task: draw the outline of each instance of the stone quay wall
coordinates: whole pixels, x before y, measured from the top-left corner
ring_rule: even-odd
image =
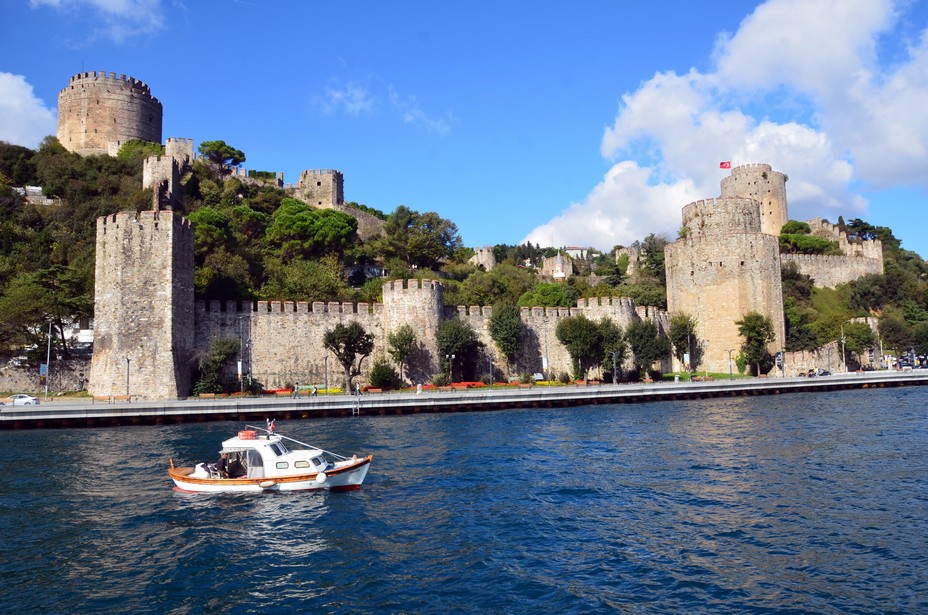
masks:
[[[60,90],[58,98],[58,123],[57,136],[62,145],[69,151],[85,155],[94,154],[107,155],[110,142],[138,139],[161,144],[163,113],[162,103],[152,95],[148,85],[132,77],[105,71],[89,71],[72,76],[68,86]]]

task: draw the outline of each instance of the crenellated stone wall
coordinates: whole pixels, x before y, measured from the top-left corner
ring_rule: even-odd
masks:
[[[781,254],[782,264],[793,263],[797,266],[799,273],[810,276],[814,281],[815,286],[827,288],[835,288],[839,285],[856,280],[866,275],[883,273],[883,263],[882,258],[878,259],[861,257],[829,255]]]
[[[110,152],[110,142],[124,142],[132,138],[160,144],[162,139],[162,126],[163,112],[162,103],[152,96],[148,85],[132,77],[105,71],[89,71],[72,76],[68,86],[61,90],[58,97],[58,123],[57,136],[62,145],[69,151],[85,155],[96,154],[105,155]]]

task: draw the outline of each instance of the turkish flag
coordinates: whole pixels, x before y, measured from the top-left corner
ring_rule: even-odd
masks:
[[[720,162],[719,167],[721,169],[730,169],[731,167],[731,161],[722,161],[724,162]]]

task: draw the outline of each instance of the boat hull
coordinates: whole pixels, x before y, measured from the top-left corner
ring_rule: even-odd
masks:
[[[326,490],[337,491],[358,489],[364,481],[372,459],[372,454],[351,464],[326,472],[324,478],[319,473],[251,478],[202,478],[191,476],[194,468],[184,467],[171,467],[168,472],[177,490],[191,492],[227,493],[256,493],[282,491]]]

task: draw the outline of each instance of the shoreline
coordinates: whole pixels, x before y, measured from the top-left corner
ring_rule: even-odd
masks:
[[[603,404],[630,404],[725,397],[790,394],[928,385],[928,369],[908,372],[873,372],[841,374],[815,378],[793,378],[718,380],[701,382],[576,385],[560,387],[532,387],[509,390],[472,389],[415,393],[378,393],[356,396],[341,395],[320,397],[284,398],[253,398],[120,401],[113,403],[58,401],[31,406],[0,406],[0,430],[174,424],[189,422],[224,421],[262,421],[267,418],[289,420],[335,417],[404,415],[425,413],[491,411],[520,408],[553,408]]]

